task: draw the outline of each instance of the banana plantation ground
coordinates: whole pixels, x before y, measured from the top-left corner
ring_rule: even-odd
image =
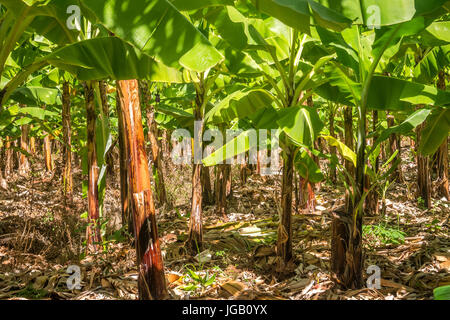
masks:
[[[364,271],[372,264],[381,268],[381,289],[342,290],[337,286],[330,272],[330,247],[332,211],[344,201],[344,189],[325,182],[316,194],[317,203],[314,211],[302,210],[293,216],[294,242],[294,262],[282,275],[278,272],[274,247],[277,235],[280,176],[263,177],[253,173],[245,186],[240,186],[238,169],[233,170],[233,193],[229,201],[229,221],[223,221],[211,205],[204,210],[204,250],[194,257],[185,250],[190,204],[191,170],[189,166],[166,165],[168,197],[175,205],[173,209],[162,208],[156,211],[169,292],[172,299],[428,299],[432,299],[434,288],[450,284],[450,202],[433,198],[433,209],[427,211],[415,195],[415,166],[409,146],[403,145],[405,183],[394,183],[387,196],[385,215],[364,217],[365,232],[363,241],[366,257]],[[84,256],[85,219],[79,217],[87,210],[86,202],[81,196],[81,188],[75,188],[74,205],[66,206],[61,193],[58,175],[63,167],[57,157],[55,173],[44,173],[43,160],[38,156],[32,160],[32,172],[27,176],[14,175],[9,181],[9,190],[0,194],[0,299],[136,299],[138,294],[135,251],[130,238],[120,235],[120,195],[118,175],[108,176],[108,189],[104,205],[108,223],[103,250],[96,254]],[[81,266],[81,289],[69,290],[67,286],[69,264]],[[73,181],[80,182],[81,168],[75,168]]]

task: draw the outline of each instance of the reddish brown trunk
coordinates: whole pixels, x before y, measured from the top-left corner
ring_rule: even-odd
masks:
[[[214,198],[211,184],[210,169],[209,167],[204,167],[202,170],[202,177],[203,197],[203,203],[205,204],[212,205],[214,202]]]
[[[162,161],[162,150],[161,145],[158,139],[159,133],[158,129],[157,124],[154,119],[154,115],[155,111],[154,107],[151,103],[151,97],[149,91],[148,85],[145,81],[141,81],[140,86],[143,98],[146,111],[147,122],[148,128],[148,138],[150,142],[152,159],[153,165],[153,175],[155,183],[155,189],[157,194],[157,198],[160,205],[169,205],[167,197],[165,184],[164,179],[164,173]]]
[[[284,150],[285,154],[284,160],[282,180],[281,203],[281,207],[282,211],[278,231],[277,250],[277,254],[280,258],[282,263],[279,270],[283,270],[287,263],[292,260],[292,226],[291,222],[292,210],[293,175],[294,173],[294,152],[291,147]]]
[[[307,211],[310,213],[314,212],[315,208],[315,196],[314,189],[311,183],[302,177],[300,175],[299,180],[299,185],[298,196],[299,208]]]
[[[416,153],[417,171],[418,169],[417,177],[418,191],[419,195],[423,199],[425,207],[429,209],[432,207],[431,196],[431,181],[430,170],[429,157],[421,154],[418,150],[421,144],[421,133],[425,126],[425,122],[416,127]]]
[[[97,162],[96,139],[96,117],[94,95],[94,87],[92,82],[88,83],[84,83],[85,98],[87,117],[87,138],[88,160],[88,225],[86,237],[87,237],[87,249],[90,251],[98,251],[101,244],[100,224],[99,217],[98,178],[99,170]]]
[[[63,191],[66,198],[69,202],[72,202],[73,182],[72,175],[72,171],[71,130],[71,114],[70,110],[71,106],[70,95],[70,88],[68,82],[64,82],[63,86],[62,105],[62,115],[63,137],[64,144],[63,145],[64,168],[63,181]]]
[[[118,129],[119,151],[120,182],[121,202],[122,226],[128,226],[128,232],[134,235],[133,217],[131,215],[131,201],[129,179],[127,159],[128,159],[127,149],[127,140],[125,137],[125,124],[121,109],[120,103],[120,99],[118,95],[119,90],[117,90],[116,106],[116,110],[118,117]]]
[[[29,152],[32,156],[33,155],[36,153],[36,140],[34,136],[31,136],[29,140]],[[33,125],[30,125],[30,131],[34,130],[33,129]]]
[[[221,216],[222,216],[224,220],[228,220],[227,213],[227,170],[228,164],[219,164],[217,168],[216,182],[215,186],[216,208],[216,213]]]
[[[119,96],[122,115],[125,124],[124,131],[126,137],[129,160],[128,165],[133,202],[133,214],[135,230],[137,261],[139,273],[138,286],[140,299],[146,300],[151,299],[166,299],[168,296],[165,279],[163,262],[161,253],[151,186],[147,155],[145,149],[145,144],[140,107],[138,80],[129,80],[127,81],[118,81]]]
[[[22,152],[20,152],[19,161],[19,174],[23,175],[27,174],[30,168],[28,157],[24,152],[28,153],[29,149],[28,148],[29,125],[24,125],[22,126],[21,127],[21,134],[20,145]]]
[[[5,146],[5,156],[4,173],[5,177],[7,177],[12,173],[13,165],[13,151],[10,137],[6,137]]]

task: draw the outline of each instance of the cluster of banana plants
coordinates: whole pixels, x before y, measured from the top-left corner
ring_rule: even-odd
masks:
[[[430,207],[430,155],[438,159],[442,193],[448,198],[448,134],[450,127],[450,93],[444,89],[449,63],[449,4],[443,0],[418,1],[406,0],[375,1],[257,0],[0,0],[0,137],[7,164],[15,140],[20,139],[21,169],[26,172],[30,155],[29,138],[43,138],[47,170],[53,170],[50,137],[59,140],[63,148],[63,190],[69,202],[72,196],[72,153],[76,152],[83,160],[83,171],[88,177],[85,187],[88,204],[87,246],[96,251],[102,244],[101,221],[107,171],[112,167],[110,155],[115,145],[119,146],[122,216],[136,240],[139,293],[142,299],[163,299],[168,297],[156,223],[154,193],[159,205],[167,204],[160,139],[161,131],[174,132],[173,139],[189,138],[182,145],[182,152],[192,164],[192,193],[188,244],[194,253],[203,247],[202,205],[215,203],[217,213],[226,218],[232,164],[244,165],[251,160],[270,163],[264,174],[282,174],[277,251],[277,271],[289,270],[294,262],[292,216],[295,196],[314,209],[314,190],[325,177],[319,159],[329,161],[331,181],[338,183],[337,174],[347,189],[344,207],[337,209],[333,223],[331,268],[340,283],[349,289],[363,286],[362,223],[365,214],[377,211],[380,182],[395,176],[401,182],[400,136],[409,135],[416,139],[419,190]],[[147,123],[153,169],[149,165],[143,123]],[[213,196],[209,167],[215,167],[215,187]],[[388,156],[382,156],[387,139],[391,147]],[[322,152],[326,140],[331,154]],[[296,190],[297,174],[300,178],[300,193]]]

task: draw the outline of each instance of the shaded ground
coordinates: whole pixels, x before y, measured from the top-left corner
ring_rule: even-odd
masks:
[[[375,265],[381,269],[381,289],[341,290],[336,286],[329,271],[331,211],[342,201],[343,189],[334,186],[323,184],[317,195],[316,212],[296,214],[293,218],[295,263],[292,276],[283,280],[276,278],[274,244],[276,240],[278,213],[277,199],[280,191],[279,177],[269,177],[265,182],[259,177],[251,177],[247,185],[241,186],[235,181],[232,199],[229,204],[229,222],[223,222],[214,213],[214,207],[205,208],[205,251],[194,257],[187,254],[184,246],[188,219],[190,187],[190,171],[188,167],[169,170],[169,195],[176,206],[171,210],[160,209],[158,215],[159,229],[170,292],[173,299],[431,299],[434,287],[450,284],[450,240],[449,223],[450,203],[435,199],[433,210],[423,210],[414,195],[414,164],[405,159],[404,169],[407,182],[401,185],[396,183],[388,193],[386,215],[365,218],[366,230],[365,240],[366,266]],[[9,180],[9,191],[0,191],[0,299],[137,299],[135,252],[129,240],[120,237],[115,233],[120,217],[119,201],[120,197],[116,178],[110,179],[105,204],[105,213],[109,220],[104,252],[83,258],[84,222],[80,217],[86,210],[86,201],[81,198],[81,174],[76,172],[74,181],[77,187],[74,204],[69,207],[64,205],[58,174],[33,174],[26,178],[15,176]],[[66,283],[70,275],[65,272],[70,264],[81,267],[81,290],[69,290]],[[41,161],[33,163],[33,172],[42,172]]]

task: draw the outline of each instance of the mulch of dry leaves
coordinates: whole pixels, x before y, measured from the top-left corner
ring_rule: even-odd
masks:
[[[450,284],[450,203],[435,198],[433,210],[421,209],[413,192],[414,164],[404,165],[406,184],[394,184],[387,196],[385,216],[365,217],[365,225],[381,226],[385,229],[401,232],[403,236],[396,242],[370,233],[364,238],[366,268],[373,264],[381,269],[381,289],[341,290],[330,274],[330,228],[333,210],[342,200],[344,192],[339,187],[322,184],[321,191],[316,193],[317,198],[316,211],[299,213],[293,216],[295,262],[287,267],[290,273],[281,277],[277,270],[278,263],[275,251],[279,210],[278,201],[280,186],[279,177],[251,177],[244,187],[236,181],[229,207],[229,221],[223,221],[214,214],[214,207],[206,207],[204,214],[205,249],[194,256],[186,252],[184,243],[187,234],[190,168],[178,168],[169,175],[169,194],[176,205],[174,209],[159,208],[158,220],[168,284],[171,299],[350,299],[358,300],[377,299],[398,300],[433,299],[433,288]],[[26,177],[14,176],[9,181],[9,190],[0,192],[0,299],[137,299],[137,274],[135,264],[135,253],[131,241],[107,236],[103,252],[83,257],[84,223],[80,216],[86,209],[86,201],[81,196],[81,187],[75,190],[74,204],[68,206],[64,205],[58,174],[51,175],[43,173]],[[112,234],[120,219],[118,180],[114,177],[109,183],[105,204],[105,214],[109,220],[108,234]],[[79,265],[81,273],[80,289],[69,290],[67,284],[74,277],[66,271],[69,265]],[[75,181],[81,182],[81,173],[76,172]],[[42,172],[36,163],[33,172]]]

